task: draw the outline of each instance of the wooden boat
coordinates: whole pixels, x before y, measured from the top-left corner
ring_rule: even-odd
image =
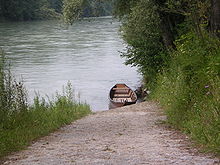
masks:
[[[135,92],[125,84],[117,84],[111,88],[109,95],[110,104],[109,105],[109,109],[120,107],[128,105],[135,104],[137,100],[137,96]]]

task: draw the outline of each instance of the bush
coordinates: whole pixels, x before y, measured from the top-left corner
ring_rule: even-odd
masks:
[[[198,38],[194,33],[189,33],[181,37],[177,42],[177,51],[172,54],[172,59],[168,68],[164,69],[164,72],[158,76],[156,88],[152,97],[158,100],[165,107],[168,118],[168,122],[172,124],[177,128],[181,129],[191,135],[192,138],[209,149],[218,153],[220,153],[220,76],[220,55],[219,40],[212,39],[208,36],[204,35],[204,38]]]
[[[161,32],[160,28],[161,24],[160,23],[161,21],[158,12],[158,8],[154,4],[154,3],[150,1],[141,0],[131,8],[131,11],[123,22],[123,25],[121,29],[123,38],[126,42],[128,46],[126,52],[122,53],[122,56],[126,58],[126,64],[129,64],[133,66],[137,66],[139,70],[143,75],[147,82],[153,83],[157,74],[165,64],[165,63],[169,58],[165,48],[161,41]]]

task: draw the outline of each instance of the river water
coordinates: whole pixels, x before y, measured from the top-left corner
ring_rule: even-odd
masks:
[[[36,92],[38,92],[43,96],[47,95],[51,96],[57,91],[62,91],[62,87],[70,81],[74,88],[76,93],[80,93],[80,99],[83,103],[85,100],[91,107],[92,111],[104,110],[108,110],[108,94],[111,87],[117,83],[125,83],[129,86],[134,89],[140,84],[140,76],[135,68],[123,65],[125,60],[120,57],[120,52],[125,50],[125,46],[118,32],[120,24],[118,21],[109,17],[103,17],[101,18],[92,18],[79,21],[71,26],[66,26],[58,21],[45,21],[0,23],[0,48],[4,49],[6,56],[10,60],[12,72],[17,79],[22,79],[24,82],[28,92],[30,100],[34,97]]]

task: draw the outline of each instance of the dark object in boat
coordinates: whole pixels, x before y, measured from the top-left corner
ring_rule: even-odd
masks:
[[[137,100],[137,96],[135,92],[125,84],[117,84],[111,88],[109,95],[110,104],[109,105],[109,109],[111,109],[124,106],[128,105],[135,104]]]

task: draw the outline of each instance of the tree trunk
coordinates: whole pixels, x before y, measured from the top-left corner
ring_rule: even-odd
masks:
[[[171,24],[172,24],[171,22],[168,14],[160,12],[161,26],[162,34],[163,42],[165,46],[168,50],[172,49],[176,49],[176,46],[174,44],[174,37],[173,37]]]
[[[210,19],[211,23],[211,30],[216,36],[220,38],[220,0],[211,0],[211,21]]]

